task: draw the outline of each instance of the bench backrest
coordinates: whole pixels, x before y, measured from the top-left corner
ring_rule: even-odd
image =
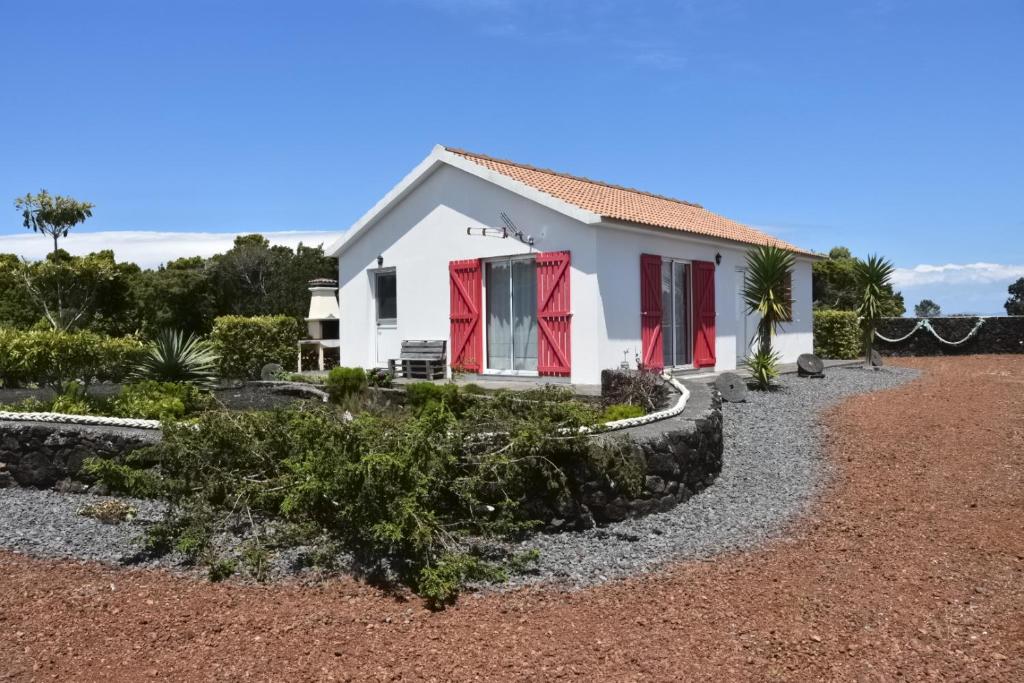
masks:
[[[401,358],[405,360],[437,360],[444,359],[446,355],[446,340],[403,340],[401,344]]]

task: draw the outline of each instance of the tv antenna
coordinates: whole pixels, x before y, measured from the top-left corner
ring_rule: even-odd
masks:
[[[534,244],[534,238],[524,233],[511,219],[506,212],[503,211],[499,214],[504,227],[496,228],[487,227],[481,228],[467,227],[467,235],[475,235],[487,237],[497,237],[502,239],[506,239],[512,237],[524,244],[532,247]]]

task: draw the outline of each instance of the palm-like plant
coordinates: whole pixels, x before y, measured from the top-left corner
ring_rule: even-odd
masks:
[[[857,309],[865,342],[865,364],[870,366],[873,341],[878,322],[882,316],[883,308],[891,283],[891,277],[895,269],[891,262],[877,255],[869,255],[865,261],[858,260],[854,267],[858,288],[862,291],[861,300]]]
[[[747,275],[742,294],[748,313],[757,313],[760,317],[756,332],[757,350],[746,362],[760,388],[768,389],[771,381],[778,373],[776,367],[779,356],[772,349],[772,336],[776,334],[782,322],[788,319],[791,305],[789,287],[789,276],[794,264],[794,257],[791,252],[776,246],[767,244],[748,251],[746,257]]]
[[[140,379],[149,379],[166,382],[188,383],[210,389],[216,385],[219,356],[214,350],[211,343],[191,334],[186,337],[180,330],[162,330],[157,335],[142,361],[133,373],[133,377]]]

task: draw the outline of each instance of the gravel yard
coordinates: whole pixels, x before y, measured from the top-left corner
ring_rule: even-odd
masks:
[[[531,573],[517,576],[507,584],[482,588],[506,590],[534,583],[556,583],[576,588],[653,569],[670,560],[706,558],[725,551],[753,547],[775,533],[805,507],[827,475],[827,467],[820,453],[820,411],[847,395],[892,387],[916,376],[916,371],[896,368],[871,371],[857,367],[831,369],[825,379],[807,379],[789,375],[782,377],[779,390],[770,393],[750,392],[747,403],[724,404],[725,459],[722,473],[711,487],[673,510],[580,533],[540,534],[523,542],[518,550],[540,549],[539,561]],[[139,510],[139,517],[130,523],[111,525],[77,514],[93,497],[44,491],[10,489],[0,491],[0,517],[8,521],[0,530],[0,547],[45,556],[174,567],[181,563],[175,554],[156,559],[139,558],[139,540],[147,523],[158,520],[162,506],[148,501],[127,501]],[[292,554],[273,563],[273,574],[279,577],[301,567]],[[235,546],[241,539],[221,539]]]
[[[1024,659],[1024,535],[1019,515],[1024,506],[1024,356],[980,356],[901,360],[925,373],[917,382],[852,397],[827,414],[822,452],[831,469],[819,462],[817,494],[779,512],[774,540],[705,560],[666,563],[659,571],[574,591],[536,585],[509,593],[469,596],[446,612],[432,613],[407,595],[394,596],[346,578],[315,586],[215,584],[162,571],[117,568],[97,563],[49,560],[0,551],[4,605],[0,613],[0,674],[14,680],[270,679],[315,680],[602,680],[629,681],[722,680],[1020,680]],[[772,422],[743,437],[761,441],[771,456]],[[722,546],[746,545],[755,534],[731,537]],[[726,487],[724,478],[688,504]],[[737,409],[757,414],[757,401]],[[752,469],[741,476],[767,476]]]

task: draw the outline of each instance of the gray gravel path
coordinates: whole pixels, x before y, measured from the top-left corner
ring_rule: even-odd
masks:
[[[725,454],[723,472],[711,487],[673,510],[584,532],[536,536],[522,543],[517,550],[539,549],[540,557],[531,573],[514,577],[503,589],[544,582],[580,587],[651,570],[673,560],[706,558],[725,551],[751,548],[780,533],[784,526],[806,508],[830,473],[820,453],[821,433],[819,413],[849,395],[893,387],[917,377],[917,370],[894,368],[871,371],[856,367],[829,369],[826,379],[814,380],[783,376],[778,391],[766,393],[751,392],[747,403],[724,405]],[[127,500],[140,511],[137,520],[112,526],[78,514],[81,508],[101,497],[12,488],[0,490],[0,547],[46,557],[69,557],[115,563],[125,562],[136,556],[146,523],[160,519],[163,508],[161,503]],[[175,566],[178,558],[171,556],[141,563],[145,565]],[[276,563],[285,574],[293,558],[281,558]]]

